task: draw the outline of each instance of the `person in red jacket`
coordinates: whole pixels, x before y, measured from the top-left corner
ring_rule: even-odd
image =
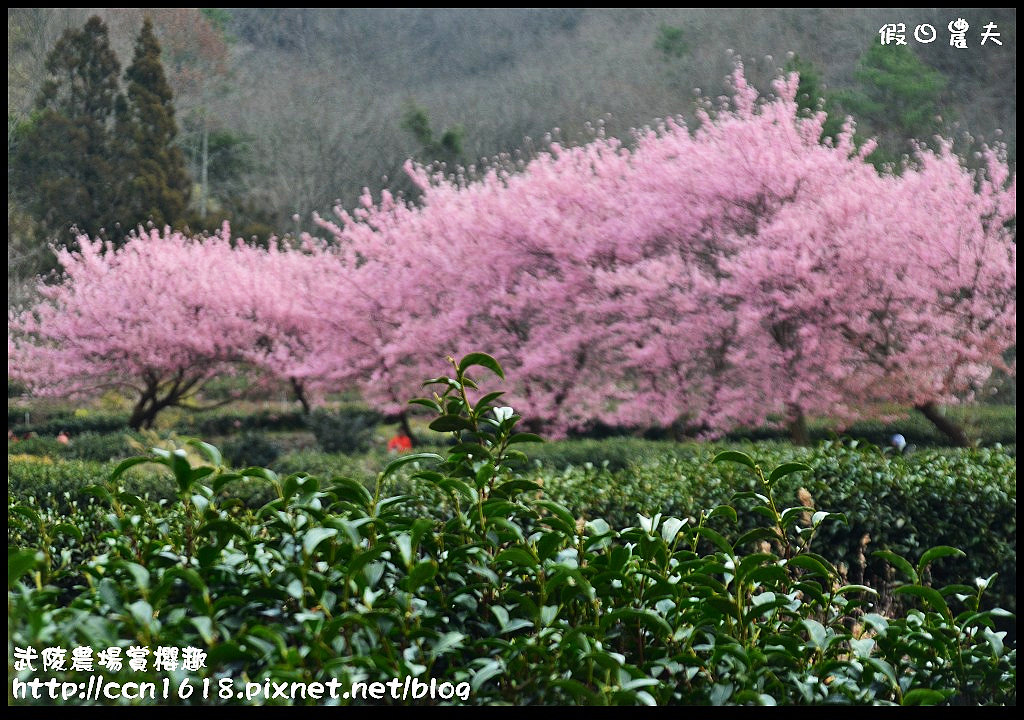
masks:
[[[388,452],[394,454],[411,450],[412,448],[412,443],[410,438],[403,433],[399,432],[389,440],[387,446]]]

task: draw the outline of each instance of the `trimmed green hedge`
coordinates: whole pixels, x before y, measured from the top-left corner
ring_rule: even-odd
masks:
[[[831,441],[811,449],[763,443],[741,447],[767,465],[802,459],[814,469],[813,477],[778,483],[777,494],[789,507],[801,504],[799,489],[804,487],[815,507],[843,511],[850,524],[836,524],[818,538],[818,552],[845,566],[850,580],[878,577],[882,564],[871,559],[870,552],[884,548],[909,556],[935,545],[950,545],[964,550],[968,557],[949,561],[940,567],[938,581],[999,571],[988,597],[1011,610],[1015,609],[1016,555],[1016,467],[1014,458],[1000,449],[928,450],[901,457],[869,445]],[[523,475],[543,484],[546,494],[584,518],[601,517],[620,527],[635,524],[637,513],[695,517],[700,509],[728,502],[734,493],[750,489],[751,479],[731,467],[711,466],[710,459],[724,445],[681,444],[621,439],[601,441],[571,441],[535,446]],[[85,502],[84,486],[100,480],[113,464],[70,462],[46,463],[14,460],[9,467],[9,496],[16,499],[68,493],[70,498]],[[303,473],[325,478],[352,477],[369,486],[390,456],[380,451],[358,456],[301,451],[285,454],[269,465],[280,474]],[[398,489],[410,493],[421,512],[444,518],[450,511],[445,496],[433,486],[404,480],[400,474]],[[129,472],[132,491],[171,500],[175,493],[167,480]],[[230,485],[226,490],[252,508],[269,500],[269,489],[254,482]]]
[[[819,446],[810,466],[773,460],[768,448],[753,460],[735,451],[708,458],[705,446],[615,473],[602,468],[510,471],[499,454],[513,431],[511,422],[488,447],[495,464],[477,462],[480,444],[462,443],[440,454],[409,455],[384,467],[372,492],[356,481],[249,469],[242,480],[210,445],[197,464],[186,450],[154,452],[143,466],[105,466],[17,459],[11,465],[20,479],[9,495],[9,643],[16,648],[151,645],[207,648],[208,670],[174,676],[172,683],[213,681],[215,695],[183,699],[184,704],[243,704],[242,688],[293,681],[385,682],[394,677],[428,677],[465,690],[458,701],[475,704],[755,705],[1016,704],[1015,642],[996,626],[1008,613],[984,608],[987,567],[976,586],[968,573],[944,587],[941,578],[963,553],[944,545],[884,558],[892,575],[861,583],[830,563],[829,527],[843,521],[835,511],[800,519],[806,505],[787,510],[786,488],[819,507],[827,487],[841,486],[874,469],[904,503],[919,485],[938,495],[942,483],[977,489],[1004,485],[1005,457],[989,451],[933,457],[926,472],[862,447]],[[710,495],[752,489],[736,507],[718,504],[675,516],[660,512],[626,519],[577,517],[586,497],[566,506],[557,501],[586,486],[598,506],[615,496],[640,504],[685,497],[700,486]],[[274,497],[258,513],[246,508],[228,486],[255,482]],[[129,487],[157,480],[177,498],[169,502],[135,497]],[[108,672],[110,682],[160,682],[160,671]],[[881,498],[869,510],[880,517],[896,508]],[[58,681],[83,681],[82,672],[52,673]],[[428,487],[451,498],[456,509],[433,500]],[[70,498],[97,479],[84,504]],[[38,492],[62,484],[71,489],[59,496]],[[1009,497],[994,492],[978,502],[996,503]],[[9,682],[30,676],[9,666]]]
[[[63,431],[68,433],[73,437],[83,433],[109,433],[128,429],[129,414],[120,412],[63,410],[50,414],[45,414],[32,410],[29,415],[29,422],[25,423],[25,413],[32,409],[20,406],[9,406],[8,428],[21,438],[31,433],[41,436],[50,436],[54,437]]]
[[[8,428],[20,437],[33,433],[40,436],[55,436],[62,431],[69,433],[72,438],[84,433],[109,433],[128,430],[129,414],[123,412],[62,410],[50,413],[42,413],[34,409],[23,406],[9,406],[8,417]],[[299,411],[276,411],[268,410],[250,411],[227,409],[200,411],[184,418],[176,428],[180,433],[205,437],[224,436],[246,431],[282,431],[305,430],[307,424],[306,415]],[[25,411],[30,411],[29,422],[25,422]]]
[[[1000,448],[921,451],[908,456],[895,455],[865,444],[830,441],[810,449],[762,444],[742,448],[768,466],[798,459],[813,467],[813,477],[800,480],[782,479],[777,488],[778,497],[788,506],[800,505],[799,489],[805,487],[814,506],[844,512],[850,524],[836,524],[818,538],[818,552],[846,565],[852,582],[861,574],[860,552],[864,550],[869,558],[862,572],[869,578],[879,575],[881,563],[871,561],[870,552],[884,548],[910,555],[935,545],[952,545],[965,551],[968,557],[944,564],[937,581],[982,574],[987,567],[1000,573],[991,590],[994,601],[1012,610],[1015,606],[1016,556],[1016,460]],[[735,492],[752,489],[752,479],[735,469],[711,466],[710,459],[723,446],[666,444],[666,453],[657,459],[639,463],[617,473],[598,467],[571,468],[561,472],[538,469],[535,476],[543,480],[546,494],[586,517],[601,517],[618,524],[634,523],[637,513],[693,517],[703,508],[729,501]]]
[[[306,416],[300,411],[281,411],[263,410],[252,412],[222,409],[214,411],[197,413],[181,421],[177,430],[182,434],[204,437],[226,436],[249,431],[262,431],[266,432],[306,430]]]
[[[337,410],[316,410],[307,417],[308,426],[314,435],[320,448],[327,453],[364,453],[370,449],[376,428],[383,420],[383,416],[376,412],[365,408],[342,407]]]

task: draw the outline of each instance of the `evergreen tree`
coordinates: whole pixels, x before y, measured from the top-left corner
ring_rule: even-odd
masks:
[[[893,45],[884,46],[876,43],[860,58],[855,75],[859,88],[838,96],[842,105],[859,122],[859,134],[877,137],[879,144],[871,159],[877,164],[896,161],[911,150],[910,140],[927,141],[942,129],[942,122],[939,118],[942,95],[946,87],[946,79],[942,74],[924,63],[907,46]]]
[[[421,146],[423,157],[429,162],[443,162],[453,165],[458,164],[462,161],[464,129],[459,125],[446,129],[441,135],[440,140],[435,138],[426,110],[412,102],[407,108],[401,123],[402,128],[414,136]]]
[[[118,165],[110,141],[110,132],[118,97],[119,62],[110,47],[107,26],[95,15],[80,30],[68,29],[46,59],[47,75],[36,103],[36,113],[25,130],[11,159],[12,188],[30,212],[62,246],[73,245],[72,226],[89,235],[102,235],[105,228],[113,233],[116,219],[113,209],[117,206]]]
[[[117,138],[123,145],[126,191],[122,214],[125,220],[132,225],[152,220],[158,226],[169,225],[181,221],[187,208],[190,189],[190,179],[187,173],[183,154],[174,141],[178,130],[174,114],[173,93],[167,81],[160,59],[160,48],[151,22],[147,17],[136,42],[133,60],[124,75],[128,84],[125,97],[118,109]]]
[[[796,98],[797,104],[802,112],[811,113],[821,110],[825,111],[827,115],[822,131],[822,139],[829,138],[836,139],[841,131],[844,119],[837,106],[835,94],[828,90],[817,67],[810,61],[805,60],[795,53],[787,62],[784,67],[785,73],[797,72],[799,76],[799,84]]]

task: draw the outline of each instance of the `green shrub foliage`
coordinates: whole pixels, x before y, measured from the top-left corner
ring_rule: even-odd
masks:
[[[372,410],[356,408],[342,408],[335,412],[324,410],[318,410],[311,413],[308,420],[309,428],[314,434],[320,448],[326,452],[351,454],[364,452],[370,448],[374,432],[383,418]]]
[[[264,466],[271,465],[281,453],[280,447],[271,441],[263,434],[255,432],[244,432],[239,435],[230,439],[224,444],[223,453],[225,460],[235,467],[243,467],[259,465]]]
[[[60,514],[30,501],[9,505],[12,545],[9,557],[9,644],[17,647],[162,645],[206,648],[207,664],[190,681],[271,682],[384,682],[409,676],[470,684],[472,704],[516,703],[643,704],[1015,704],[1015,647],[995,625],[1010,613],[983,605],[992,575],[937,585],[937,571],[964,554],[945,544],[907,555],[885,550],[878,555],[893,577],[884,593],[853,577],[823,554],[824,539],[851,523],[848,515],[789,501],[786,488],[809,483],[815,471],[799,459],[766,465],[735,449],[719,452],[706,463],[743,490],[723,502],[686,514],[637,512],[623,526],[592,514],[584,518],[550,497],[536,473],[513,468],[526,460],[518,450],[541,439],[518,431],[519,415],[499,403],[500,394],[477,391],[477,374],[503,371],[493,358],[476,352],[452,364],[451,375],[430,381],[435,394],[415,400],[437,414],[430,427],[452,437],[444,453],[422,452],[393,458],[368,487],[354,479],[228,467],[216,447],[200,442],[120,462],[105,481],[89,487],[87,506],[71,499]],[[153,465],[168,475],[174,503],[158,502],[128,490],[128,482]],[[233,489],[251,485],[271,489],[273,497],[256,511],[239,502]],[[447,499],[446,513],[423,514],[424,497],[402,491],[425,486]],[[107,680],[161,679],[158,673],[123,672]],[[183,700],[201,704],[247,702],[219,696]],[[188,675],[169,673],[175,686]]]

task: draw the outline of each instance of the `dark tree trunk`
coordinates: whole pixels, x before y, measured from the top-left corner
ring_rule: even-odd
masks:
[[[145,393],[137,402],[134,407],[128,423],[130,428],[134,430],[147,429],[152,429],[157,414],[165,405],[157,402],[153,396]]]
[[[141,395],[134,406],[129,421],[129,427],[134,430],[139,430],[145,427],[151,427],[155,413],[152,409],[155,400],[156,388],[152,382],[147,382],[147,386],[145,391]]]
[[[914,406],[920,412],[941,432],[948,438],[952,445],[959,447],[968,447],[970,444],[965,431],[960,425],[946,417],[934,401],[921,404]]]
[[[790,416],[789,427],[793,443],[797,445],[805,446],[810,444],[808,428],[805,415],[801,407],[794,405],[790,407]]]
[[[160,397],[161,385],[159,379],[151,376],[146,381],[146,388],[142,393],[135,405],[129,420],[129,426],[135,430],[152,428],[158,413],[165,408],[179,405],[180,401],[201,381],[202,375],[189,379],[185,377],[185,370],[181,370],[169,383],[164,384],[165,394]]]
[[[409,424],[408,418],[406,412],[401,412],[399,415],[399,425],[403,433],[409,438],[412,445],[418,444]]]
[[[128,422],[129,426],[132,430],[141,430],[146,419],[145,402],[145,398],[141,398],[135,405]]]
[[[311,411],[310,405],[307,397],[303,383],[295,378],[290,378],[292,389],[295,397],[301,405],[304,414],[309,415]]]

